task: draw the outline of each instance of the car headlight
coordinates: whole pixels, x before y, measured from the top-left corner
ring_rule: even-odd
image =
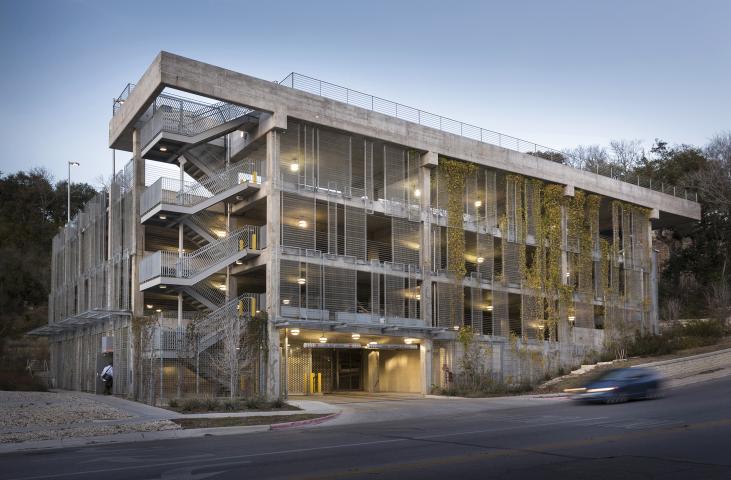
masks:
[[[612,386],[612,387],[593,388],[589,389],[586,390],[587,393],[595,393],[606,392],[616,390],[617,387]]]

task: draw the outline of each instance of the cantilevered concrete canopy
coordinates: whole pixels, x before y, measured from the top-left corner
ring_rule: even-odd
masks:
[[[442,155],[568,186],[653,209],[655,215],[663,224],[700,220],[700,207],[698,203],[550,161],[545,159],[465,137],[330,99],[162,51],[155,59],[110,122],[109,144],[112,148],[130,151],[132,143],[131,131],[135,123],[156,96],[168,87],[271,113],[268,119],[262,119],[260,129],[287,128],[287,116],[314,123],[368,136],[375,136],[383,140],[408,147],[435,155]]]

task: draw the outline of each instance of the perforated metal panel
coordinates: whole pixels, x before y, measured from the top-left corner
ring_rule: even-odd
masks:
[[[307,394],[307,385],[309,373],[313,370],[311,359],[311,350],[305,349],[300,345],[290,345],[288,349],[287,367],[288,367],[287,378],[288,394]]]

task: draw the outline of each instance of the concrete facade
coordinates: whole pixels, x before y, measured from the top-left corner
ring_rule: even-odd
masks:
[[[99,320],[72,327],[67,319],[91,310],[78,302],[62,313],[53,311],[46,333],[54,337],[59,365],[90,328],[116,340],[114,357],[125,357],[126,381],[116,390],[153,403],[190,394],[278,396],[344,390],[422,392],[449,387],[461,374],[466,345],[457,332],[466,328],[480,353],[480,368],[495,381],[514,384],[529,382],[605,348],[618,330],[655,330],[656,284],[649,239],[653,226],[697,220],[701,210],[697,203],[494,145],[161,51],[130,93],[117,101],[109,129],[109,147],[132,152],[132,209],[121,222],[132,235],[130,293],[124,320],[111,320],[109,299],[95,307]],[[564,298],[527,281],[539,258],[556,259]],[[455,191],[448,165],[455,160],[472,167],[462,186]],[[550,217],[547,199],[552,186],[559,186],[560,217]],[[152,175],[164,164],[180,165],[180,175]],[[464,265],[465,278],[454,278],[455,254]],[[212,99],[209,103],[184,98],[185,92]],[[458,225],[454,224],[454,202],[462,203]],[[61,387],[85,388],[69,378]],[[263,318],[265,335],[257,329]],[[544,313],[544,303],[556,305]],[[560,237],[546,232],[555,227]]]

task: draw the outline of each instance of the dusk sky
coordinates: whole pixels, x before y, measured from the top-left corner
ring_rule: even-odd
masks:
[[[606,144],[612,139],[639,139],[648,147],[656,137],[674,143],[703,145],[713,134],[731,129],[731,1],[537,1],[485,2],[435,1],[304,2],[184,1],[0,0],[0,137],[3,149],[0,169],[4,174],[43,165],[58,179],[66,178],[66,161],[81,161],[73,179],[91,182],[111,172],[111,154],[106,142],[113,100],[127,83],[136,81],[161,49],[269,80],[278,80],[295,71],[479,126],[559,149],[584,144]],[[129,152],[118,152],[118,166],[129,160]]]

